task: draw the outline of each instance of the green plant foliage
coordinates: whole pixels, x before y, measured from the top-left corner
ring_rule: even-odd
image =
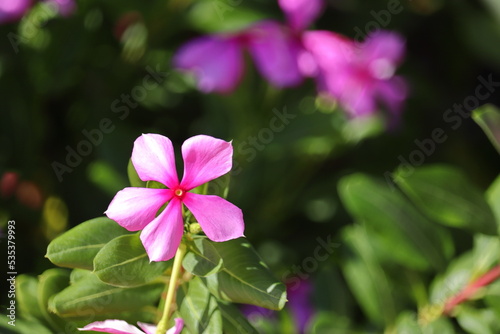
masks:
[[[365,227],[371,238],[386,256],[401,264],[415,269],[422,270],[432,267],[437,269],[444,268],[447,260],[453,253],[453,245],[447,231],[429,221],[401,194],[380,181],[364,174],[354,174],[339,180],[339,191],[341,198],[349,212]]]
[[[93,260],[95,256],[104,245],[116,237],[129,233],[128,231],[109,218],[103,217],[92,219],[80,224],[53,240],[48,246],[46,257],[53,263],[62,267],[77,268],[93,270]]]
[[[205,281],[210,291],[220,299],[240,303],[251,304],[275,310],[282,309],[286,301],[286,290],[284,284],[275,279],[265,264],[247,240],[243,238],[222,242],[214,242],[204,239],[190,245],[189,250],[193,255],[186,256],[185,266],[187,270],[192,269],[193,273],[198,272],[206,276]]]
[[[171,267],[173,261],[155,262],[150,262],[147,254],[141,241],[138,233],[130,235],[125,235],[117,237],[106,244],[97,254],[94,259],[94,272],[101,281],[108,284],[120,287],[132,287],[146,284],[158,277],[169,267]]]
[[[194,278],[187,283],[182,285],[178,291],[177,301],[180,306],[179,310],[181,317],[184,319],[186,328],[192,333],[203,333],[205,334],[222,332],[222,318],[221,313],[218,307],[217,298],[212,295],[200,278]]]
[[[145,188],[147,182],[141,180],[136,171],[134,166],[133,165],[132,160],[129,160],[127,167],[127,173],[130,185],[130,186],[135,187],[141,187]]]
[[[102,283],[96,275],[92,274],[79,280],[74,284],[61,291],[53,297],[49,303],[49,310],[60,316],[78,318],[99,315],[114,314],[122,312],[139,312],[148,307],[155,306],[164,287],[164,283],[151,283],[137,287],[129,288],[121,288]]]
[[[437,222],[448,226],[465,228],[473,232],[478,232],[493,235],[497,235],[497,226],[492,212],[481,191],[470,182],[464,173],[453,167],[442,165],[433,165],[416,169],[410,176],[403,176],[404,172],[400,171],[396,171],[395,176],[398,185],[420,210],[430,218]]]

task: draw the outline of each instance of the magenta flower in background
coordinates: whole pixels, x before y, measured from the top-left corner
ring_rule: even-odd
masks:
[[[312,283],[308,280],[302,280],[297,284],[295,281],[293,285],[294,287],[293,289],[289,283],[287,289],[288,298],[289,302],[288,302],[287,306],[292,314],[299,333],[305,333],[310,321],[315,314],[315,310],[312,304],[311,300],[313,289]]]
[[[308,63],[301,66],[302,72],[316,77],[319,90],[326,92],[338,100],[341,106],[352,116],[364,116],[369,115],[377,111],[379,104],[384,104],[395,116],[399,115],[407,95],[407,86],[403,78],[395,75],[396,68],[404,58],[405,43],[402,37],[396,33],[384,31],[377,31],[368,36],[364,43],[357,45],[351,40],[341,35],[326,31],[308,31],[303,36],[303,42],[305,49],[309,52]]]
[[[0,24],[11,22],[15,21],[19,19],[27,12],[31,5],[31,0],[0,0]]]
[[[205,135],[200,135],[189,138],[182,144],[182,154],[184,162],[184,173],[181,183],[178,179],[172,142],[166,137],[156,134],[144,134],[135,141],[131,160],[142,181],[156,181],[165,185],[169,189],[161,189],[129,187],[118,192],[110,204],[105,214],[129,231],[141,231],[141,240],[151,261],[166,261],[174,256],[179,245],[184,231],[182,211],[182,205],[186,206],[196,219],[209,239],[218,242],[225,241],[243,236],[244,226],[242,210],[220,197],[212,195],[202,195],[189,192],[190,190],[225,174],[232,168],[232,159],[233,149],[231,143]],[[156,217],[158,210],[168,202],[166,208]]]
[[[306,29],[321,13],[324,7],[324,3],[323,0],[278,0],[279,6],[284,12],[287,19],[288,26],[294,31],[299,33]]]
[[[220,93],[228,93],[234,90],[240,81],[243,73],[244,65],[244,52],[248,50],[253,59],[260,74],[264,77],[273,85],[280,88],[296,86],[303,80],[303,76],[298,67],[297,59],[302,49],[300,39],[300,32],[312,22],[320,13],[323,7],[323,0],[280,0],[279,3],[287,17],[288,25],[270,20],[257,22],[243,31],[232,34],[223,34],[199,37],[183,45],[175,55],[173,61],[174,67],[193,73],[197,81],[198,88],[205,93],[215,92]]]
[[[155,334],[156,332],[157,326],[149,324],[138,322],[138,326],[142,329],[142,331],[135,327],[122,320],[116,320],[112,319],[99,322],[94,322],[85,326],[84,328],[79,328],[80,331],[92,331],[109,333],[116,334]],[[183,328],[184,322],[182,318],[175,318],[175,325],[166,332],[166,334],[179,334]]]

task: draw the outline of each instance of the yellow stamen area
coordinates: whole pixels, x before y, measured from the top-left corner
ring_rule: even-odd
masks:
[[[174,192],[175,195],[179,197],[183,195],[184,194],[183,190],[179,189],[176,189]]]

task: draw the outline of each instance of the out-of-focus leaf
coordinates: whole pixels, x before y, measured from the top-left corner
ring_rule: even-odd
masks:
[[[138,233],[131,235],[124,235],[116,238],[107,243],[97,254],[94,259],[94,272],[101,281],[108,284],[121,287],[132,287],[146,284],[161,275],[172,263],[172,261],[154,262],[150,262],[148,256],[140,239]]]
[[[488,309],[484,309],[478,310],[464,305],[459,306],[456,318],[461,327],[467,331],[467,333],[476,334],[495,334],[500,332],[500,324],[498,316],[493,310]]]
[[[101,282],[97,276],[92,274],[81,279],[74,284],[61,291],[49,302],[49,310],[63,317],[77,317],[92,316],[102,314],[110,314],[124,312],[139,312],[144,310],[145,308],[155,306],[164,287],[164,283],[150,283],[139,287],[129,288],[121,288],[112,286]]]
[[[141,180],[136,171],[131,160],[130,159],[127,167],[127,171],[129,182],[132,187],[141,187],[145,188],[147,182]]]
[[[375,323],[389,325],[395,320],[396,314],[396,306],[389,280],[383,269],[381,268],[370,241],[369,236],[362,226],[355,225],[344,228],[342,235],[344,242],[354,251],[355,256],[349,258],[343,263],[342,267],[347,283],[350,287],[359,304],[367,316]]]
[[[500,154],[500,110],[491,104],[486,104],[472,112],[472,117],[477,124],[481,127],[492,143]]]
[[[500,229],[500,173],[499,175],[490,186],[486,192],[486,198],[494,214],[496,219],[497,225]]]
[[[478,232],[486,234],[497,234],[497,227],[494,216],[481,191],[470,182],[464,173],[454,167],[442,165],[433,165],[416,169],[410,176],[403,176],[404,173],[400,170],[395,172],[395,179],[398,185],[425,214],[432,219],[444,225],[468,229],[474,232]]]
[[[114,238],[131,232],[129,232],[114,221],[105,217],[99,217],[82,223],[71,229],[58,237],[51,242],[48,247],[46,257],[53,263],[62,267],[77,268],[93,270],[93,260],[95,256],[104,245]]]
[[[207,1],[197,1],[192,7],[188,14],[188,18],[190,23],[199,30],[206,33],[210,33],[226,31],[236,31],[244,28],[255,22],[264,19],[264,15],[243,6],[239,3],[220,0],[211,0]]]
[[[485,293],[485,301],[487,305],[497,313],[497,315],[500,315],[500,281],[498,280],[491,284],[485,289],[487,289]]]
[[[118,191],[126,187],[127,183],[125,179],[108,163],[104,161],[99,160],[91,162],[87,168],[88,178],[99,188],[104,192],[111,196],[115,195]]]
[[[342,200],[348,211],[359,221],[363,223],[375,246],[388,257],[401,264],[419,270],[426,269],[431,265],[437,269],[445,268],[447,259],[453,254],[453,245],[448,232],[441,227],[433,224],[420,213],[399,192],[390,190],[389,186],[380,181],[363,174],[354,174],[345,177],[339,181],[339,192]]]
[[[319,311],[314,317],[311,322],[311,334],[342,334],[349,333],[353,332],[349,330],[350,326],[350,320],[346,317],[342,317],[335,314],[331,312],[324,312]]]
[[[217,299],[210,293],[205,285],[198,276],[181,286],[177,293],[177,302],[180,307],[179,311],[188,330],[192,333],[204,333],[208,334],[213,333],[222,333],[222,318],[221,313],[218,307]]]

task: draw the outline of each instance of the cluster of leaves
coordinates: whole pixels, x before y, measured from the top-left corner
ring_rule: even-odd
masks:
[[[57,266],[73,269],[49,269],[37,278],[27,275],[21,275],[17,278],[18,300],[22,318],[18,320],[20,333],[30,332],[45,333],[79,333],[77,329],[91,322],[109,319],[122,319],[134,324],[136,321],[155,323],[159,321],[163,307],[162,293],[168,284],[174,259],[163,262],[150,262],[140,239],[140,232],[134,233],[128,231],[109,218],[99,217],[82,223],[53,240],[48,247],[46,257]],[[187,251],[182,264],[184,269],[177,295],[177,305],[176,316],[183,318],[185,325],[184,333],[249,333],[257,333],[233,303],[250,304],[274,310],[282,310],[286,301],[286,286],[275,279],[269,269],[246,239],[241,238],[225,242],[213,242],[204,236],[188,234],[183,238]],[[145,185],[137,176],[133,168],[128,168],[131,185],[141,186]],[[216,184],[205,188],[227,193],[227,187],[220,186],[224,180],[218,179]],[[158,183],[148,182],[147,187],[158,187]]]

